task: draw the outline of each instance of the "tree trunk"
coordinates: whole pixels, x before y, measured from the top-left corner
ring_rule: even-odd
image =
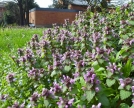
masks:
[[[23,12],[22,1],[23,0],[19,0],[18,3],[20,16],[20,25],[23,26],[24,24]]]
[[[28,0],[26,0],[26,25],[30,26],[29,25],[29,11]]]

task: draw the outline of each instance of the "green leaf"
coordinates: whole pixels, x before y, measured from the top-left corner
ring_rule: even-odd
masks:
[[[108,71],[107,72],[107,77],[109,78],[114,74],[112,72]]]
[[[49,105],[49,101],[48,100],[44,100],[44,103],[46,107]]]
[[[83,77],[80,77],[80,80],[81,86],[86,86],[86,83]]]
[[[69,72],[71,70],[71,66],[65,66],[64,69],[65,72]]]
[[[63,89],[63,93],[66,92],[67,88],[64,84]]]
[[[95,60],[92,64],[92,66],[94,66],[98,65],[98,62],[96,61]]]
[[[82,95],[81,98],[82,101],[85,101],[86,100],[86,96]]]
[[[120,39],[118,43],[118,44],[122,44],[123,43],[123,39]]]
[[[120,108],[130,108],[129,105],[128,105],[125,103],[121,103],[120,106]]]
[[[119,100],[119,95],[115,95],[117,96],[113,98],[111,103],[109,104],[113,107],[111,108],[115,108],[118,100]]]
[[[125,88],[127,89],[125,90],[130,90],[131,88],[130,84],[129,86],[128,84]]]
[[[52,78],[55,74],[56,76],[56,70],[54,70],[55,71],[52,71],[51,76]]]
[[[110,87],[114,84],[115,84],[115,79],[107,79],[106,82],[107,86]]]
[[[101,103],[101,104],[105,106],[109,106],[110,104],[108,99],[105,94],[102,94],[98,96],[99,103],[100,101]]]
[[[128,77],[129,76],[131,72],[132,66],[131,60],[129,59],[126,64],[122,69],[123,72],[125,77]]]
[[[127,22],[131,25],[134,25],[134,21],[129,21]]]
[[[134,108],[134,105],[133,105],[129,108]]]
[[[93,68],[96,70],[98,70],[100,67],[97,61],[94,61],[92,64]]]
[[[86,98],[88,101],[89,102],[92,100],[95,95],[95,91],[86,91]]]
[[[120,96],[121,100],[127,99],[131,94],[131,92],[130,91],[122,90],[120,92]]]
[[[104,71],[106,69],[102,67],[101,67],[96,71],[99,72]]]
[[[75,94],[77,94],[78,90],[78,88],[77,87],[73,87],[71,91],[70,92],[70,93]]]

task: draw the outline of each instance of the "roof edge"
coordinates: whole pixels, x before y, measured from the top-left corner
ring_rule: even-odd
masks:
[[[34,8],[30,10],[29,11],[29,12],[40,11],[49,11],[62,12],[78,12],[83,10],[78,10],[66,9],[62,9],[50,8]]]

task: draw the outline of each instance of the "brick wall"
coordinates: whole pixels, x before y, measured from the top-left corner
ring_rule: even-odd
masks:
[[[65,19],[69,19],[70,23],[74,20],[75,20],[75,17],[76,13],[80,12],[77,10],[60,9],[42,8],[35,8],[31,10],[29,14],[29,22],[34,24],[36,26],[49,26],[53,24],[53,23],[62,24],[63,24]]]

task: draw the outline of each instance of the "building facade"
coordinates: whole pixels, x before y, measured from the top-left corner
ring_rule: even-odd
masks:
[[[48,27],[53,26],[51,25],[55,23],[59,25],[65,24],[64,23],[65,19],[69,19],[70,23],[74,20],[75,20],[75,18],[76,14],[80,11],[78,10],[66,9],[62,9],[46,8],[35,8],[29,11],[29,22],[30,22],[32,26],[41,27]]]

